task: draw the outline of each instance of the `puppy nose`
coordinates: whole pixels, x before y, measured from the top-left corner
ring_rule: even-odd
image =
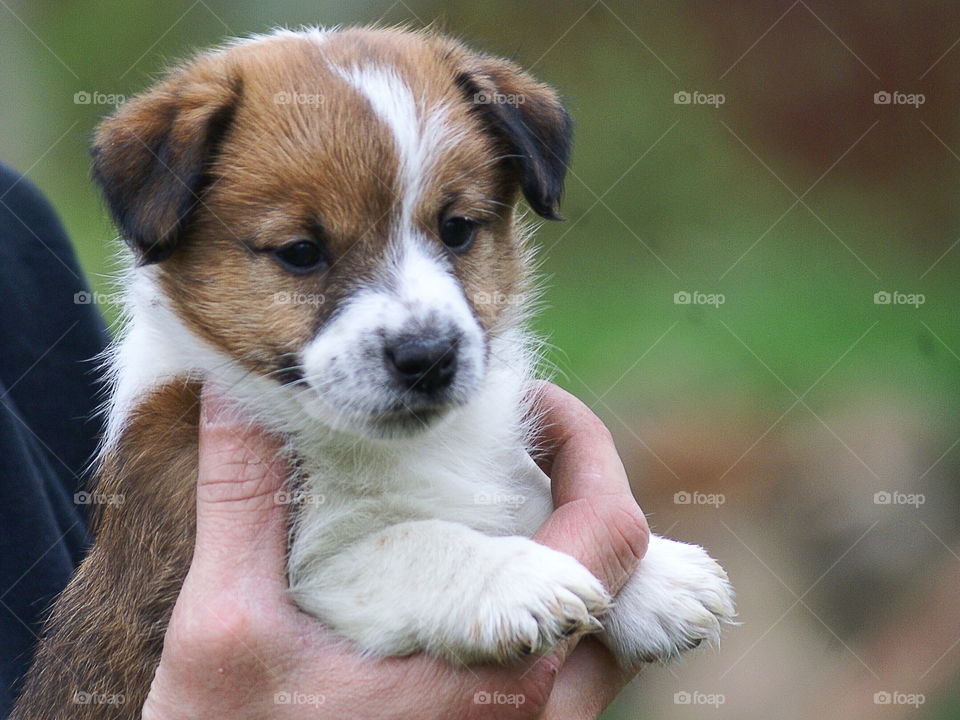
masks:
[[[406,389],[415,390],[428,394],[436,393],[448,387],[456,374],[458,341],[458,337],[426,336],[417,336],[404,339],[389,345],[385,349],[387,364],[395,378]]]

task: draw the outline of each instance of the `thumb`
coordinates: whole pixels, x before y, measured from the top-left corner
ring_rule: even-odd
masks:
[[[205,387],[201,399],[201,415],[199,433],[199,469],[197,487],[197,517],[196,540],[191,572],[215,580],[219,586],[233,586],[250,582],[276,584],[285,588],[285,561],[287,530],[287,505],[282,502],[284,485],[288,471],[279,440],[241,418],[237,407]]]
[[[646,551],[649,535],[646,519],[633,497],[624,467],[608,430],[586,405],[572,395],[549,382],[538,385],[537,403],[543,426],[541,440],[550,450],[541,460],[542,469],[550,476],[555,509],[534,537],[538,541],[574,556],[593,572],[612,594],[617,593],[633,572]]]

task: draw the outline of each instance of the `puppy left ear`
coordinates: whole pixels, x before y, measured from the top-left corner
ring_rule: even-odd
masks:
[[[240,94],[240,81],[230,79],[219,58],[207,56],[173,72],[147,92],[130,100],[98,127],[92,149],[94,179],[100,186],[112,215],[125,241],[135,252],[140,264],[154,263],[164,259],[172,253],[183,230],[209,183],[210,162],[220,141],[230,125]]]
[[[501,59],[468,53],[457,47],[450,55],[462,53],[457,83],[496,136],[503,141],[509,153],[516,155],[515,163],[522,192],[533,210],[545,219],[560,220],[559,207],[572,144],[572,119],[553,88],[538,81],[512,63]]]

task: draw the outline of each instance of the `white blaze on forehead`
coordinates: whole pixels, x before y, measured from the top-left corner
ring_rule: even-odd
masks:
[[[409,87],[393,69],[374,66],[336,68],[337,73],[365,97],[379,120],[389,128],[398,154],[402,225],[409,226],[414,209],[436,160],[442,152],[452,146],[458,137],[446,121],[446,113],[443,105],[428,107],[423,99],[416,99]]]

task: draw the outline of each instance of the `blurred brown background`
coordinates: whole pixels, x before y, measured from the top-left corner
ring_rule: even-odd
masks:
[[[960,15],[955,4],[928,0],[831,3],[824,0],[707,2],[373,1],[346,3],[267,0],[261,2],[110,0],[76,2],[0,0],[0,158],[30,175],[61,211],[97,290],[109,290],[112,229],[87,177],[86,144],[93,126],[120,96],[137,92],[169,61],[222,39],[283,25],[384,22],[439,26],[485,49],[510,56],[562,90],[578,125],[563,225],[543,226],[539,236],[548,291],[540,328],[555,346],[550,358],[559,381],[587,401],[613,429],[642,503],[658,532],[706,545],[726,565],[739,593],[742,626],[730,630],[721,650],[701,653],[674,667],[649,669],[610,709],[608,718],[809,719],[960,718],[960,503],[958,443],[960,211],[955,200],[960,169]]]

